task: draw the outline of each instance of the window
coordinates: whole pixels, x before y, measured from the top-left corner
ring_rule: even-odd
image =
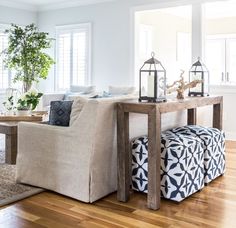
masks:
[[[3,56],[1,54],[0,57],[0,91],[6,90],[5,89],[10,87],[11,78],[10,77],[10,72],[4,66],[3,60]],[[4,29],[0,29],[0,53],[5,49],[7,48],[8,43],[8,39],[6,34],[4,34]]]
[[[236,80],[234,76],[236,73],[236,35],[234,35],[235,38],[230,38],[224,35],[223,34],[220,38],[218,35],[216,37],[212,36],[214,37],[209,36],[206,40],[206,46],[205,50],[206,60],[206,64],[211,74],[215,76],[211,78],[211,84],[230,83],[236,83],[235,79]]]
[[[205,63],[209,70],[210,74],[210,84],[236,84],[236,31],[235,27],[236,19],[236,0],[232,1],[223,1],[207,3],[204,5],[205,9],[205,18],[204,16],[205,24]]]
[[[70,88],[70,85],[86,85],[90,83],[90,50],[91,24],[78,24],[80,25],[62,26],[57,27],[57,50],[56,54],[57,56],[56,82],[56,90],[65,90]]]

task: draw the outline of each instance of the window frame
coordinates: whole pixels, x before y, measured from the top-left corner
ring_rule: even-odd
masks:
[[[87,39],[87,45],[86,43],[87,49],[87,74],[85,77],[85,82],[84,86],[92,84],[91,83],[91,63],[92,55],[91,57],[92,35],[92,24],[93,23],[89,22],[87,23],[83,23],[66,25],[62,25],[56,26],[56,32],[55,37],[56,35],[55,50],[55,57],[56,61],[54,75],[54,90],[57,91],[62,91],[69,90],[64,88],[59,88],[58,78],[57,77],[59,70],[59,43],[59,35],[65,33],[65,31],[71,32],[69,33],[72,34],[77,31],[81,30],[85,30],[88,36]],[[70,55],[70,60],[71,58],[70,65],[70,79],[69,85],[72,85],[73,79],[73,68],[73,52],[71,52]],[[73,43],[73,39],[71,36],[71,41],[70,45],[71,45],[70,49],[72,49]]]
[[[12,87],[12,74],[10,70],[9,69],[5,69],[8,71],[8,84],[6,88],[0,88],[0,94],[5,94],[6,89],[7,89]],[[10,28],[10,24],[4,24],[0,23],[0,33],[4,33],[5,30]]]

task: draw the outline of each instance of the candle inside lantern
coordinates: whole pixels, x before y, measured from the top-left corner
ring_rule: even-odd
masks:
[[[150,97],[154,97],[154,75],[151,75],[151,73],[148,77],[148,81],[147,96]]]

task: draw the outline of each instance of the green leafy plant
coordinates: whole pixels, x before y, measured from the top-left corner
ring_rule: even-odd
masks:
[[[17,102],[17,110],[30,110],[30,107],[27,103],[26,99],[23,97],[21,97]]]
[[[37,106],[39,102],[41,97],[42,97],[43,93],[39,93],[38,91],[34,89],[30,89],[29,91],[24,94],[18,99],[17,104],[17,109],[20,110],[30,110],[28,109],[34,110]]]
[[[51,47],[53,39],[48,37],[48,33],[44,32],[39,32],[36,26],[33,24],[28,25],[23,28],[15,24],[11,24],[11,28],[6,30],[5,33],[8,34],[8,48],[2,52],[4,61],[6,67],[15,71],[16,73],[13,81],[23,81],[23,92],[27,92],[31,87],[33,82],[39,82],[39,79],[46,79],[48,75],[51,65],[54,64],[54,60],[50,56],[44,52],[45,49],[49,49]]]

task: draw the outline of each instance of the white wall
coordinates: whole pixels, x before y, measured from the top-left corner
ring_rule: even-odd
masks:
[[[132,59],[133,55],[134,41],[132,36],[133,34],[133,13],[134,9],[142,9],[144,5],[151,4],[155,7],[157,3],[161,7],[167,7],[171,5],[167,2],[174,2],[171,6],[201,2],[201,0],[183,0],[179,1],[153,0],[118,0],[120,1],[71,8],[52,11],[38,12],[38,25],[41,30],[49,32],[51,36],[55,37],[55,26],[60,25],[72,24],[88,22],[92,22],[92,83],[97,86],[99,90],[106,90],[108,85],[131,85],[133,82],[133,66],[134,64]],[[44,91],[49,92],[53,91],[54,85],[54,70],[52,70],[48,79],[41,84],[41,88],[44,88]],[[186,113],[178,113],[178,115],[173,115],[168,117],[174,123],[179,122],[179,125],[185,124]],[[226,129],[232,135],[236,134],[236,127],[230,126],[229,122],[225,122]],[[200,113],[200,123],[206,123],[210,125],[209,120],[205,120],[205,112]],[[225,113],[230,113],[229,107],[231,106],[225,105]],[[229,103],[228,98],[225,96],[225,102]],[[54,55],[54,50],[52,49],[50,54]],[[166,28],[172,25],[167,23]],[[153,8],[151,5],[149,9]]]
[[[22,25],[26,25],[30,23],[37,23],[37,13],[35,12],[18,9],[11,8],[2,6],[0,6],[0,24],[9,24],[13,23]]]
[[[129,54],[130,56],[129,49],[129,7],[124,7],[123,3],[119,4],[115,3],[107,3],[103,4],[99,4],[74,8],[39,13],[38,18],[38,24],[40,29],[45,31],[50,32],[51,36],[55,36],[55,26],[60,25],[73,24],[87,22],[92,22],[92,83],[101,89],[106,89],[106,86],[110,84],[122,85],[131,84],[131,81],[129,73]],[[53,71],[52,71],[47,81],[43,83],[44,88],[49,91],[53,88],[54,84]]]
[[[51,36],[55,36],[55,26],[77,23],[92,22],[92,83],[96,85],[100,90],[107,89],[108,85],[112,84],[121,85],[131,85],[133,82],[133,76],[131,75],[133,70],[133,63],[131,59],[132,51],[132,47],[135,43],[131,37],[133,33],[131,24],[133,21],[133,16],[131,12],[134,7],[139,7],[143,5],[162,3],[166,5],[166,0],[119,0],[117,1],[104,3],[65,9],[41,12],[38,15],[38,24],[40,29],[45,31],[50,32]],[[47,91],[51,91],[54,85],[53,71],[52,69],[50,76],[47,81],[41,84]],[[191,1],[185,1],[188,5]],[[174,1],[183,3],[184,1]],[[172,25],[166,24],[167,27]],[[52,49],[52,55],[54,52]]]

